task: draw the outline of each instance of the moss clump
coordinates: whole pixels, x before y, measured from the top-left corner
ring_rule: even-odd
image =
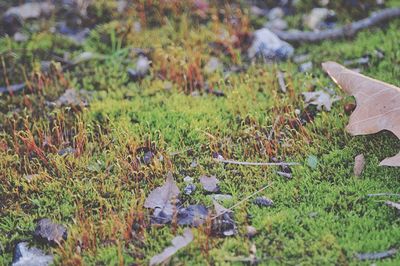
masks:
[[[269,183],[270,187],[259,195],[271,198],[275,204],[272,208],[262,208],[248,201],[234,208],[238,232],[235,237],[221,238],[211,236],[207,226],[194,229],[195,241],[172,258],[171,264],[242,264],[256,246],[256,255],[262,265],[298,264],[313,265],[369,265],[354,258],[356,253],[384,251],[400,244],[399,215],[382,204],[389,197],[375,198],[365,196],[370,193],[388,192],[400,193],[399,169],[379,167],[378,161],[399,151],[400,143],[392,134],[385,133],[364,137],[351,137],[344,130],[348,118],[343,108],[350,98],[335,103],[331,112],[317,112],[313,121],[300,126],[299,118],[305,111],[314,112],[313,108],[305,108],[301,92],[331,87],[338,95],[344,96],[321,71],[319,64],[326,60],[343,61],[370,54],[370,63],[362,68],[363,73],[399,86],[398,42],[400,21],[390,22],[387,27],[367,29],[352,40],[327,41],[317,45],[303,45],[297,48],[297,53],[309,53],[314,65],[312,73],[301,73],[292,61],[273,64],[249,64],[242,55],[242,47],[247,45],[244,36],[253,28],[242,7],[222,6],[227,12],[204,22],[180,13],[179,18],[161,22],[159,28],[145,24],[140,32],[127,27],[129,19],[143,19],[136,13],[95,27],[83,45],[73,45],[44,29],[22,44],[2,37],[0,49],[9,82],[31,81],[32,90],[19,95],[1,95],[0,139],[0,265],[10,264],[15,244],[25,239],[40,246],[32,237],[36,219],[47,217],[68,227],[68,239],[59,247],[39,246],[54,255],[56,265],[113,265],[147,264],[152,256],[163,250],[182,229],[175,225],[156,227],[150,225],[150,212],[143,207],[144,200],[151,190],[163,183],[165,174],[171,170],[181,190],[185,187],[183,179],[189,174],[200,189],[199,179],[200,175],[216,175],[220,181],[221,193],[233,195],[224,205],[229,207]],[[300,166],[292,167],[292,180],[277,175],[275,167],[250,167],[219,164],[211,158],[216,152],[226,158],[244,161],[269,161],[274,159],[300,162]],[[67,51],[72,58],[86,51],[98,53],[102,56],[63,70],[54,65],[48,73],[42,72],[37,64],[52,53],[62,54]],[[55,107],[50,104],[70,87],[94,92],[88,108]],[[152,60],[150,73],[140,81],[132,82],[125,70],[134,66],[137,59],[137,48]],[[185,204],[212,204],[211,198],[198,189],[191,196],[183,195]],[[365,153],[367,164],[361,178],[353,177],[352,170],[355,155]],[[223,67],[212,73],[205,71],[205,65],[211,57],[218,57]],[[286,73],[287,93],[281,93],[276,77],[278,69]],[[154,155],[149,165],[141,163],[144,150],[151,150]],[[252,239],[246,238],[246,226],[252,224],[259,233]],[[240,25],[226,24],[227,14],[236,14]],[[399,265],[400,258],[399,254],[383,261],[387,265]],[[313,168],[306,163],[310,154],[318,158],[317,166]],[[225,94],[219,98],[206,89],[206,85]],[[233,71],[231,66],[247,65],[243,71]],[[382,59],[374,55],[377,48],[385,55]],[[156,19],[151,13],[146,17]]]

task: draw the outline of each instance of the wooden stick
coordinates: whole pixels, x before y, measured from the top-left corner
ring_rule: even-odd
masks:
[[[342,27],[320,31],[309,32],[292,30],[293,31],[283,31],[275,30],[271,29],[279,38],[288,42],[319,42],[323,40],[330,39],[336,39],[348,37],[352,37],[359,31],[371,27],[388,20],[396,18],[400,18],[400,8],[389,8],[376,12],[372,13],[369,17],[349,24]]]

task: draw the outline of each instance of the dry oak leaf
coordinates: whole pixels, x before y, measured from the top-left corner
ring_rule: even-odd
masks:
[[[150,266],[154,265],[158,265],[163,263],[170,259],[178,250],[183,248],[192,242],[194,238],[193,234],[190,228],[186,228],[184,231],[182,236],[177,236],[173,239],[172,240],[172,245],[164,249],[163,252],[152,257],[149,264]]]
[[[373,134],[385,130],[392,131],[400,140],[400,88],[395,86],[363,75],[348,69],[341,65],[335,62],[326,62],[322,64],[323,68],[329,75],[346,93],[355,97],[357,103],[357,107],[350,117],[350,121],[345,129],[352,135],[364,135]],[[379,165],[386,166],[400,166],[400,153],[395,156],[384,160]]]

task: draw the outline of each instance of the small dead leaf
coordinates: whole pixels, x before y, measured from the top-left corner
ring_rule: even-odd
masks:
[[[172,241],[172,245],[164,249],[163,252],[152,257],[149,264],[150,266],[155,265],[157,265],[167,261],[169,259],[180,249],[183,248],[192,242],[194,237],[192,232],[190,228],[186,228],[182,236],[176,236]]]
[[[214,207],[216,215],[217,216],[219,216],[225,213],[232,213],[233,211],[229,209],[226,208],[217,202],[218,201],[213,200]]]
[[[314,92],[305,92],[301,94],[304,96],[304,100],[307,106],[310,105],[316,105],[318,110],[322,110],[323,106],[324,107],[326,111],[330,111],[333,103],[340,99],[337,97],[333,97],[329,94],[323,91],[318,91]]]
[[[205,176],[201,176],[200,178],[200,182],[203,186],[204,189],[209,192],[217,192],[219,191],[219,187],[218,186],[219,180],[214,176],[209,177]]]
[[[198,226],[204,223],[209,215],[209,212],[207,208],[203,205],[189,205],[188,207],[180,209],[177,216],[178,224],[181,225],[185,225]]]
[[[166,181],[162,187],[158,187],[151,192],[144,203],[144,207],[154,209],[156,209],[154,215],[159,218],[161,217],[163,221],[169,222],[175,210],[176,201],[178,196],[180,192],[179,189],[175,183],[173,176],[170,171],[167,175]]]
[[[23,90],[26,86],[26,84],[25,83],[21,83],[19,84],[14,84],[7,87],[8,86],[2,87],[0,87],[0,94],[6,94],[19,92]]]
[[[326,62],[322,64],[323,68],[336,83],[347,93],[356,98],[357,106],[350,118],[349,123],[345,129],[352,135],[364,135],[373,134],[385,130],[391,131],[400,139],[400,88],[396,87],[392,85],[363,75],[348,69],[341,65],[335,62]],[[400,166],[400,152],[396,156],[383,160],[379,165],[392,166]]]
[[[44,240],[50,243],[60,243],[67,238],[67,229],[62,225],[57,224],[51,221],[50,219],[45,218],[40,220],[39,221],[35,230],[34,235],[39,238]]]
[[[361,154],[355,157],[354,174],[357,177],[361,176],[363,169],[364,171],[365,163],[365,158],[363,154]]]
[[[149,195],[144,204],[144,207],[149,208],[155,209],[156,208],[164,208],[173,198],[178,196],[180,192],[179,189],[175,183],[173,176],[171,172],[170,171],[167,175],[166,181],[163,186],[157,188],[152,191]]]

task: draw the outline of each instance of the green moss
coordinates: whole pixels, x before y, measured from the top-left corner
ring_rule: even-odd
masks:
[[[269,65],[253,64],[244,72],[226,74],[220,71],[210,74],[202,70],[211,56],[218,56],[225,66],[243,63],[241,58],[213,50],[208,43],[219,40],[217,29],[230,29],[216,21],[194,26],[191,16],[183,16],[160,27],[144,27],[140,33],[124,29],[125,22],[114,21],[97,27],[83,46],[77,47],[47,33],[35,33],[27,43],[17,44],[9,38],[0,39],[1,55],[16,52],[15,58],[5,56],[6,63],[17,62],[31,69],[51,51],[58,53],[71,50],[74,56],[86,50],[102,54],[102,59],[88,61],[67,71],[63,77],[68,80],[68,86],[54,78],[42,93],[24,97],[1,97],[9,115],[1,115],[0,156],[0,264],[10,264],[14,245],[23,239],[38,244],[32,237],[36,219],[46,216],[69,227],[69,237],[62,248],[39,246],[56,254],[56,264],[63,265],[82,263],[88,265],[147,264],[152,256],[162,251],[182,229],[171,226],[156,228],[149,225],[149,211],[143,208],[144,200],[151,190],[163,183],[165,173],[172,170],[179,187],[184,188],[183,176],[191,175],[199,189],[191,196],[182,195],[185,204],[204,204],[211,207],[212,201],[200,188],[199,179],[200,175],[216,175],[220,181],[221,193],[232,195],[232,200],[225,202],[224,207],[230,207],[263,186],[270,184],[260,195],[270,197],[276,204],[270,208],[261,208],[248,201],[234,208],[239,234],[233,237],[223,238],[208,236],[206,228],[194,229],[196,241],[172,257],[171,264],[192,264],[243,265],[243,258],[250,257],[252,245],[256,245],[256,254],[262,265],[365,265],[354,257],[356,253],[384,251],[400,244],[399,216],[383,204],[390,197],[367,197],[366,194],[383,192],[400,193],[399,169],[377,166],[383,158],[396,154],[400,148],[400,142],[390,133],[380,133],[372,136],[352,137],[344,131],[349,118],[344,111],[344,104],[353,100],[345,96],[320,69],[320,63],[327,60],[344,61],[371,53],[370,65],[362,67],[363,73],[399,86],[400,73],[398,44],[400,22],[395,20],[385,27],[368,29],[350,40],[327,41],[317,45],[303,45],[297,48],[297,53],[309,53],[314,64],[312,74],[300,73],[292,61]],[[332,112],[318,112],[315,119],[299,130],[290,126],[289,121],[295,118],[295,109],[304,110],[301,92],[329,87],[345,98],[335,103]],[[94,96],[89,107],[79,114],[67,107],[55,112],[44,105],[45,100],[54,100],[68,87],[94,91]],[[268,161],[273,157],[288,161],[297,161],[302,165],[292,167],[294,177],[288,180],[276,173],[277,168],[224,165],[212,160],[213,151],[227,158],[244,161]],[[155,48],[148,52],[153,64],[149,75],[137,82],[130,81],[125,69],[136,65],[132,47],[144,49]],[[185,82],[190,64],[199,70],[205,81],[226,95],[221,98],[203,91],[189,92]],[[35,153],[26,151],[17,135],[26,136],[30,131],[38,147],[44,147],[43,136],[50,136],[54,149],[45,147],[47,163]],[[137,164],[138,147],[152,147],[156,155],[150,165]],[[359,179],[353,175],[354,157],[362,152],[366,158],[366,168]],[[281,93],[275,77],[278,68],[287,72],[288,94]],[[80,156],[56,154],[58,150],[67,147],[79,148],[79,143],[84,143]],[[247,239],[245,227],[251,223],[259,233],[252,239]],[[382,261],[382,265],[397,265],[400,261],[400,254]],[[311,168],[306,162],[311,154],[318,158],[317,168]],[[272,130],[281,133],[281,142],[268,140]],[[57,128],[63,128],[63,141],[57,141]],[[383,58],[376,57],[373,52],[379,48],[384,54]],[[38,103],[32,107],[26,104],[27,98]],[[37,174],[30,182],[25,178],[28,174]],[[13,117],[14,107],[22,110]],[[22,119],[27,116],[27,129]],[[281,122],[273,126],[279,116]]]

